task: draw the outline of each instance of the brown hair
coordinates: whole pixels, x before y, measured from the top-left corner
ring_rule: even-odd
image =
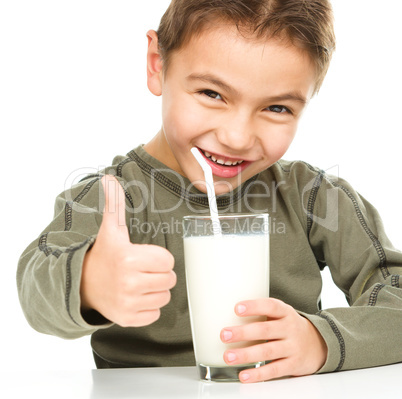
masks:
[[[244,30],[253,34],[259,39],[278,37],[287,39],[292,44],[307,52],[316,67],[317,76],[315,92],[319,90],[327,72],[335,45],[332,8],[329,0],[172,0],[161,20],[158,30],[159,51],[162,58],[164,71],[167,71],[172,53],[190,41],[191,37],[200,33],[214,22],[223,21],[235,24],[239,32]]]

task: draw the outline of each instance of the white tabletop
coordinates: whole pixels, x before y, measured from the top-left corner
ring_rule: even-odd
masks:
[[[7,372],[1,374],[0,394],[1,398],[79,399],[124,398],[181,398],[186,399],[199,398],[228,398],[232,399],[241,398],[314,399],[318,398],[329,399],[339,399],[402,398],[400,384],[402,373],[402,363],[389,366],[294,378],[289,378],[253,384],[204,382],[198,380],[196,367],[126,369],[50,372],[29,371],[21,372]]]

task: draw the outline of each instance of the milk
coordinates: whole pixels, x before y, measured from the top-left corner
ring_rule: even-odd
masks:
[[[194,347],[197,364],[216,367],[228,367],[223,358],[224,351],[230,348],[247,346],[253,343],[224,344],[220,338],[220,333],[223,328],[267,319],[263,317],[239,317],[234,313],[235,304],[241,301],[269,297],[269,247],[268,234],[235,234],[218,236],[193,236],[184,238],[184,252],[186,268],[186,276]]]

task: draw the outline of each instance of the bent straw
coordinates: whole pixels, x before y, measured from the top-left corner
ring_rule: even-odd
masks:
[[[192,153],[201,167],[204,173],[207,189],[208,200],[212,222],[212,225],[214,236],[221,236],[222,234],[219,219],[218,211],[215,192],[213,181],[213,177],[212,170],[196,146],[191,149]]]

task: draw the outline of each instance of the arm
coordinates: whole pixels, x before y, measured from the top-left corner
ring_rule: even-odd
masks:
[[[402,271],[402,253],[394,248],[385,234],[381,219],[374,207],[363,198],[346,182],[324,178],[321,185],[314,208],[314,215],[323,218],[326,212],[327,194],[330,190],[337,190],[339,205],[338,230],[330,231],[318,222],[322,219],[315,219],[311,225],[310,242],[317,259],[329,266],[334,281],[345,294],[351,307],[325,310],[315,315],[306,315],[325,338],[328,348],[328,359],[320,372],[361,368],[389,364],[402,361],[402,290],[399,282]]]
[[[80,290],[81,266],[86,253],[94,243],[102,218],[99,208],[99,198],[100,182],[99,178],[92,178],[82,182],[73,188],[59,195],[56,200],[54,218],[36,240],[29,245],[20,258],[17,271],[17,283],[20,302],[25,315],[31,326],[41,332],[67,338],[75,338],[90,334],[100,327],[88,324],[81,315]]]
[[[298,375],[376,366],[402,361],[402,292],[399,282],[402,266],[402,254],[394,249],[384,233],[381,221],[375,209],[363,199],[344,181],[336,182],[318,173],[316,181],[320,184],[300,195],[308,206],[306,214],[309,220],[306,225],[310,244],[319,265],[329,265],[335,282],[347,297],[351,307],[325,310],[312,315],[299,312],[280,301],[272,299],[245,302],[237,305],[236,311],[240,316],[262,315],[267,317],[267,321],[244,326],[225,328],[220,336],[224,342],[250,341],[260,339],[269,341],[249,348],[227,351],[224,358],[228,364],[238,364],[257,361],[268,360],[272,362],[258,369],[244,371],[239,375],[242,382],[252,382],[276,378],[287,375]]]
[[[37,241],[31,244],[21,257],[17,274],[18,287],[21,303],[26,316],[31,325],[39,331],[67,338],[75,338],[86,334],[90,334],[100,328],[106,328],[115,323],[125,326],[142,326],[154,322],[160,315],[159,309],[170,301],[170,289],[175,285],[176,277],[173,271],[173,257],[166,249],[153,245],[131,244],[126,223],[125,193],[115,178],[104,176],[101,184],[98,178],[80,185],[58,197],[56,204],[56,217]]]

